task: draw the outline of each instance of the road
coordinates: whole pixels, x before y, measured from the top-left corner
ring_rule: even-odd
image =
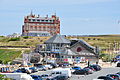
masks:
[[[87,76],[83,75],[71,75],[73,76],[69,79],[72,80],[90,80],[97,79],[98,76],[104,76],[108,74],[111,74],[116,73],[120,71],[120,68],[118,67],[112,67],[114,68],[110,67],[112,68],[104,68],[100,71],[94,72],[93,74],[85,75]],[[46,74],[50,74],[51,72],[51,70],[47,70],[49,71],[40,71],[36,73],[31,74],[34,75],[34,74],[37,75]]]

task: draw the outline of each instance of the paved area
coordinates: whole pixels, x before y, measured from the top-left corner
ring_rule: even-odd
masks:
[[[97,79],[97,77],[102,76],[104,76],[108,74],[112,74],[116,73],[120,71],[120,68],[118,67],[110,67],[108,68],[104,68],[100,71],[94,72],[93,74],[85,75],[73,75],[72,73],[72,78],[71,76],[70,80],[90,80]],[[50,74],[52,70],[49,70],[45,71],[40,71],[36,73],[34,73],[31,75],[35,74],[36,75],[49,74]]]
[[[116,73],[120,71],[120,68],[115,67],[113,68],[104,68],[100,71],[92,73],[94,74],[85,75],[87,76],[83,75],[72,75],[71,79],[69,80],[90,80],[97,79],[97,77],[102,76],[104,76],[108,74],[112,74]]]

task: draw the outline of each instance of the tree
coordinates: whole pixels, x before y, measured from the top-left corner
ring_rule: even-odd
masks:
[[[2,62],[4,61],[0,60],[0,64],[4,63]]]

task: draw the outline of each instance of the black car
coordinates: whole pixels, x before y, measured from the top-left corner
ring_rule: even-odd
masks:
[[[108,80],[114,80],[114,79],[108,76],[101,76],[96,79]]]
[[[88,69],[79,69],[81,70],[76,70],[72,73],[75,74],[80,75],[78,74],[82,75],[86,75],[90,74]]]
[[[117,67],[120,67],[120,61],[118,64],[117,62]]]
[[[65,75],[60,75],[58,76],[57,76],[53,79],[58,80],[68,80],[68,77]]]
[[[118,74],[110,74],[106,75],[116,80],[120,80],[120,75]]]
[[[38,75],[29,75],[35,80],[44,80]]]
[[[45,80],[68,80],[68,77],[65,75],[60,75],[56,76],[52,78],[48,78]]]
[[[95,69],[95,71],[98,71],[102,69],[101,66],[100,66],[96,64],[92,65],[89,66]]]
[[[120,75],[120,72],[115,73],[119,75]]]

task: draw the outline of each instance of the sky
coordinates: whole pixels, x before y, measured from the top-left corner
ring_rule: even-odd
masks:
[[[51,16],[51,15],[56,13],[56,15],[60,18],[61,24],[61,34],[64,35],[95,35],[114,34],[120,34],[120,23],[118,23],[120,20],[120,0],[0,0],[0,35],[8,35],[14,33],[22,33],[22,28],[24,17],[25,16],[29,15],[31,12],[32,10],[33,14],[39,15],[38,14],[43,17],[47,15]]]

